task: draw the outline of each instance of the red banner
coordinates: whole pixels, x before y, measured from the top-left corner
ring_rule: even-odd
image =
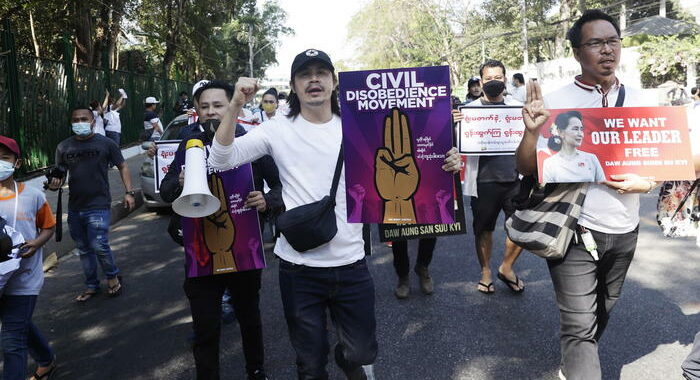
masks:
[[[686,111],[684,107],[609,107],[605,108],[571,109],[560,109],[550,110],[551,116],[543,127],[537,147],[539,177],[541,182],[598,182],[610,179],[611,175],[631,173],[659,181],[695,179],[695,174],[692,161]]]

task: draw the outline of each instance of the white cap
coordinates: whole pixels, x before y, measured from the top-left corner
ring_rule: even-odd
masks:
[[[144,103],[147,104],[158,104],[159,102],[156,98],[151,96],[146,98]]]
[[[192,89],[192,96],[202,87],[209,83],[211,81],[207,80],[201,80],[195,84],[194,85]]]

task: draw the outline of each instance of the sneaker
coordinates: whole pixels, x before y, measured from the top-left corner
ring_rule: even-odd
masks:
[[[264,371],[265,370],[259,369],[251,373],[248,373],[248,380],[268,380],[268,379]]]
[[[406,299],[409,295],[410,290],[409,281],[408,277],[400,277],[397,286],[394,293],[395,293],[396,298],[401,299]]]
[[[228,325],[234,322],[235,320],[235,315],[233,307],[227,302],[223,303],[222,304],[222,322],[224,325]]]
[[[562,369],[560,367],[558,374],[559,379],[562,380],[567,380],[563,373]]]
[[[356,368],[350,372],[344,371],[346,376],[347,380],[368,380],[368,377],[365,370],[364,366],[361,366]]]
[[[429,274],[428,268],[423,266],[416,266],[414,269],[415,273],[419,276],[420,287],[422,292],[427,295],[432,294],[434,290],[433,285],[433,281]]]
[[[362,367],[365,373],[367,380],[375,380],[375,378],[373,368],[373,364],[368,364],[370,365],[363,365]]]

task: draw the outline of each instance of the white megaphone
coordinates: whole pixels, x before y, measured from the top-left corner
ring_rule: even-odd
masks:
[[[204,145],[200,139],[190,139],[186,145],[185,165],[186,171],[183,189],[181,195],[172,204],[173,211],[184,217],[197,218],[206,217],[217,211],[220,207],[220,201],[218,197],[213,196],[208,186],[206,162]]]

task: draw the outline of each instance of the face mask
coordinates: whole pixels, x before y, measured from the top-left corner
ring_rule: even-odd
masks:
[[[73,123],[71,124],[72,128],[72,130],[76,135],[81,136],[86,136],[90,134],[91,132],[91,123],[82,122],[80,123]]]
[[[0,161],[0,180],[4,180],[8,178],[13,175],[15,169],[14,164],[6,161]]]
[[[267,113],[271,113],[275,111],[276,109],[276,105],[274,104],[267,103],[263,103],[262,106],[263,110]]]
[[[495,98],[502,94],[505,89],[505,83],[499,80],[492,80],[483,84],[483,90],[486,95],[490,98]]]

